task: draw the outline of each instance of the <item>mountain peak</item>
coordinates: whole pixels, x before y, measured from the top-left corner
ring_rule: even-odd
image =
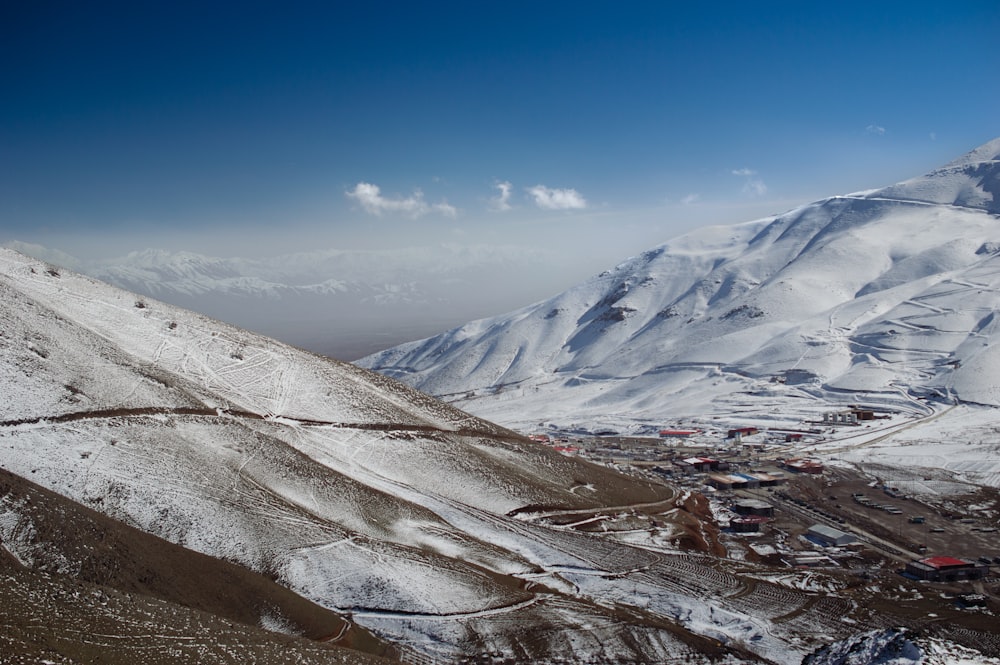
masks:
[[[946,165],[944,168],[947,168],[985,162],[994,162],[1000,160],[1000,136],[985,143]]]
[[[882,189],[863,193],[866,198],[887,198],[918,203],[928,203],[980,209],[995,215],[1000,213],[1000,137],[988,142],[957,159],[929,173]]]

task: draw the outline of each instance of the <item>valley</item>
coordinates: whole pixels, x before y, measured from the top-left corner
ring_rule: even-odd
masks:
[[[164,656],[208,662],[266,662],[276,648],[291,662],[365,661],[519,663],[798,663],[856,640],[895,641],[901,628],[920,649],[966,649],[985,664],[1000,658],[996,535],[1000,478],[995,301],[1000,290],[995,211],[979,192],[992,191],[998,145],[996,140],[939,171],[892,188],[819,202],[779,216],[730,228],[705,229],[636,257],[551,300],[368,357],[367,369],[318,355],[8,250],[0,249],[0,381],[6,398],[0,417],[0,569],[10,601],[3,604],[6,643],[21,660],[88,661],[97,650],[116,663],[135,658],[138,638]],[[76,614],[97,617],[82,633],[68,626]],[[49,604],[56,623],[41,621],[31,602]]]

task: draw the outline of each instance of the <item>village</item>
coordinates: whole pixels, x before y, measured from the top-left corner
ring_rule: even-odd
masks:
[[[751,558],[779,566],[839,571],[863,578],[888,571],[910,582],[933,585],[961,606],[985,612],[1000,611],[1000,550],[995,513],[944,509],[898,487],[889,479],[871,479],[847,465],[823,462],[803,455],[802,450],[837,427],[854,427],[881,417],[870,409],[854,408],[825,414],[804,429],[767,429],[750,426],[727,429],[663,428],[648,436],[623,436],[609,432],[533,434],[529,437],[558,451],[615,467],[627,473],[706,495],[731,559]]]

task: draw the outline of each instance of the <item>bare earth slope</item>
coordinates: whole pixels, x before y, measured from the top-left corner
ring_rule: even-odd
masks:
[[[256,656],[260,662],[376,662],[357,650],[396,656],[395,650],[338,615],[302,598],[267,578],[242,567],[188,550],[124,525],[0,469],[0,573],[5,596],[0,604],[4,663],[15,654],[32,663],[31,656],[88,662],[99,652],[105,662],[154,662],[176,662],[177,658],[201,662],[249,662]],[[148,613],[147,624],[134,622],[138,614]],[[245,652],[248,659],[231,657],[234,652]],[[354,649],[349,655],[342,647]]]

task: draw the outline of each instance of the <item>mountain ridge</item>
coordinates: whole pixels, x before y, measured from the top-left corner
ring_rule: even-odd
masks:
[[[913,395],[934,395],[994,406],[1000,405],[1000,385],[974,373],[963,357],[993,367],[997,346],[975,351],[965,340],[990,329],[991,296],[1000,286],[995,249],[1000,246],[996,191],[1000,191],[999,138],[931,173],[880,189],[824,199],[778,215],[733,226],[700,229],[645,252],[546,301],[369,356],[358,362],[505,424],[520,426],[542,420],[652,420],[666,413],[682,418],[712,411],[712,402],[738,392],[754,391],[753,383],[795,375],[799,395],[835,404],[848,394],[861,393],[899,409],[917,409],[911,397],[894,394],[893,382],[910,387]],[[939,332],[926,349],[919,347],[932,329]],[[730,386],[711,395],[713,382]],[[947,289],[963,293],[948,300]]]

